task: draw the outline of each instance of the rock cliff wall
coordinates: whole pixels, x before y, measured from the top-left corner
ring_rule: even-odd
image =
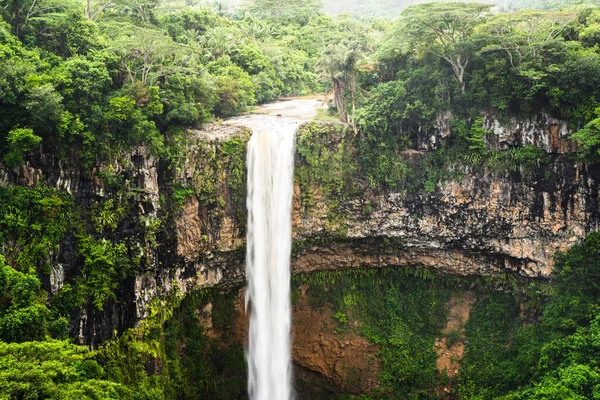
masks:
[[[555,255],[598,228],[598,182],[600,175],[598,167],[577,162],[567,153],[576,147],[566,138],[570,132],[564,123],[541,116],[535,120],[519,123],[512,121],[504,125],[489,116],[485,123],[491,129],[487,143],[493,148],[526,144],[541,147],[549,154],[549,161],[537,167],[525,177],[517,171],[494,174],[473,168],[463,168],[459,177],[444,180],[427,189],[371,190],[363,183],[358,165],[349,166],[353,190],[348,194],[330,190],[318,179],[303,181],[300,175],[297,179],[293,214],[294,254],[292,263],[294,272],[364,267],[407,266],[437,269],[450,274],[473,275],[511,271],[527,277],[550,277]],[[245,144],[251,134],[246,128],[222,125],[189,132],[186,158],[170,170],[144,146],[122,154],[111,165],[100,165],[91,171],[72,165],[66,165],[50,154],[41,153],[15,171],[0,170],[0,185],[33,185],[41,181],[67,192],[84,208],[113,196],[124,196],[133,210],[114,232],[107,234],[114,242],[133,237],[143,251],[145,262],[115,290],[115,297],[101,311],[87,304],[72,321],[71,334],[84,343],[97,344],[109,339],[118,331],[134,326],[170,294],[182,295],[191,290],[218,285],[234,286],[243,284],[245,251]],[[77,276],[81,267],[71,235],[50,255],[51,273],[43,278],[49,293],[55,294],[63,284]],[[333,123],[323,130],[322,141],[330,153],[355,151],[353,132]],[[425,153],[419,149],[436,147],[449,136],[448,117],[441,117],[437,132],[424,134],[404,156],[409,163],[418,161]],[[330,165],[308,165],[310,174],[327,169]],[[146,227],[157,220],[161,227],[151,235]],[[298,169],[311,163],[299,155],[297,161]],[[308,132],[306,126],[298,131],[299,138]],[[118,191],[111,180],[118,179]]]
[[[550,165],[537,172],[538,180],[528,183],[508,177],[482,176],[468,173],[461,179],[439,183],[434,192],[408,193],[365,193],[343,205],[343,214],[349,217],[344,221],[346,232],[342,239],[325,246],[312,245],[300,252],[294,263],[295,268],[300,271],[364,266],[408,265],[438,269],[453,275],[486,274],[508,270],[530,277],[549,277],[552,272],[554,254],[559,251],[564,251],[598,226],[598,170],[571,161],[564,157],[555,157]],[[305,213],[297,206],[295,217],[296,238],[302,239],[328,235],[326,204]]]
[[[549,161],[537,167],[525,177],[517,171],[498,174],[465,169],[459,178],[439,182],[433,190],[402,190],[373,191],[360,184],[360,176],[355,177],[359,189],[353,195],[335,197],[317,182],[309,183],[310,205],[305,200],[306,183],[296,183],[293,217],[293,232],[296,243],[293,265],[294,272],[307,272],[342,268],[396,266],[406,265],[437,269],[450,274],[473,275],[512,271],[523,276],[548,278],[552,272],[554,255],[567,249],[590,232],[598,229],[598,181],[600,174],[598,167],[576,162],[569,154],[549,153]],[[221,229],[214,230],[213,251],[227,253],[243,245],[242,232],[223,211],[219,217]],[[198,231],[203,223],[194,212],[197,203],[193,196],[186,204],[186,209],[179,223],[187,227],[178,237],[178,252],[192,260],[189,250],[199,235],[189,237],[190,232]],[[536,139],[529,144],[555,146],[557,142],[552,138],[558,125],[553,123],[549,128],[535,133]],[[343,136],[341,127],[333,125],[330,130],[331,137],[325,140],[333,153],[340,144]],[[407,151],[406,159],[422,158],[423,153]],[[299,156],[298,166],[307,161]],[[561,148],[573,148],[574,144],[567,144]],[[491,141],[489,146],[496,146],[499,141]]]

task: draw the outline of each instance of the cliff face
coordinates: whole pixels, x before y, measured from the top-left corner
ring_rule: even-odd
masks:
[[[300,252],[294,263],[295,270],[304,272],[323,269],[366,266],[407,265],[438,269],[451,274],[486,274],[508,270],[530,277],[548,277],[552,271],[554,254],[565,250],[598,226],[598,171],[571,161],[564,157],[555,157],[549,165],[537,172],[540,180],[528,183],[508,177],[480,176],[468,172],[461,180],[452,180],[439,184],[433,192],[409,193],[365,193],[343,205],[343,214],[349,217],[343,221],[347,232],[342,239],[324,246],[312,245]],[[319,203],[317,207],[306,214],[298,204],[295,210],[295,234],[298,239],[303,239],[328,235],[326,205]]]
[[[525,123],[510,122],[504,125],[489,116],[486,123],[492,131],[487,140],[490,148],[527,144],[537,146],[549,152],[549,160],[525,174],[518,171],[491,174],[475,168],[463,168],[459,175],[427,188],[372,191],[360,180],[359,166],[347,165],[353,190],[347,193],[331,190],[322,180],[305,178],[331,168],[335,180],[345,165],[318,164],[298,154],[293,220],[295,244],[292,266],[295,273],[358,267],[409,266],[437,269],[457,275],[488,274],[509,270],[528,277],[548,277],[552,271],[554,255],[570,246],[598,227],[598,168],[576,162],[565,152],[575,148],[565,137],[569,132],[564,123],[541,117]],[[218,285],[235,286],[243,283],[245,251],[245,145],[251,133],[245,128],[223,125],[190,132],[186,158],[170,171],[146,147],[139,147],[92,171],[62,164],[53,156],[42,152],[16,171],[0,170],[0,185],[33,185],[41,180],[69,193],[84,209],[110,197],[125,196],[131,211],[114,232],[105,234],[116,243],[131,237],[143,251],[145,262],[121,284],[102,311],[86,304],[75,317],[70,333],[84,343],[100,343],[111,338],[114,330],[120,331],[134,326],[150,312],[153,302],[170,294],[182,295],[191,290]],[[49,293],[53,294],[80,273],[81,267],[72,236],[67,234],[62,244],[50,255],[51,274],[42,277]],[[353,133],[336,124],[322,128],[318,136],[329,154],[354,153]],[[427,143],[404,153],[407,163],[415,163],[426,154],[418,148],[436,148],[449,134],[447,116],[441,116],[438,130],[424,134],[416,143]],[[118,194],[105,177],[107,172],[120,179]],[[299,129],[298,139],[310,134],[311,125]],[[155,221],[162,227],[152,234],[146,227]]]
[[[353,147],[352,134],[339,125],[316,128],[307,124],[298,131],[298,142],[313,129],[318,129],[324,146],[319,148],[317,157],[302,155],[305,149],[299,148],[293,212],[293,234],[295,241],[292,263],[294,273],[365,267],[408,266],[438,270],[451,275],[487,275],[509,272],[532,278],[548,278],[552,273],[555,254],[566,250],[598,227],[598,190],[599,168],[574,161],[568,154],[548,153],[548,159],[540,162],[532,168],[492,174],[473,167],[462,170],[459,177],[439,182],[432,188],[415,188],[375,192],[366,188],[356,173],[349,192],[330,187],[341,184],[338,173],[345,168],[357,171],[356,165],[343,165],[353,160],[350,156],[340,165],[333,161]],[[366,354],[376,354],[377,350],[359,335],[342,343],[334,336],[328,336],[328,323],[333,324],[327,309],[313,310],[300,300],[294,308],[293,319],[297,330],[293,353],[294,361],[303,371],[314,371],[336,387],[352,392],[354,388],[344,386],[350,381],[357,382],[358,392],[368,392],[378,385],[377,374],[379,366],[350,357],[345,350],[355,348]],[[216,268],[214,276],[225,282],[243,281],[243,230],[228,213],[229,204],[217,210],[208,226],[204,217],[207,211],[193,195],[178,218],[178,251],[188,265],[198,260],[206,260],[206,254],[221,260],[229,254],[238,254],[240,264],[220,262],[207,269]],[[556,142],[549,138],[557,129],[551,127],[535,134],[530,146]],[[212,244],[200,258],[191,250],[197,248],[201,232],[210,232],[208,239]],[[414,150],[405,152],[405,160],[416,164],[426,154]],[[440,351],[440,360],[453,359],[455,348]],[[323,178],[320,171],[325,165],[334,178]],[[359,371],[354,379],[339,371]],[[315,324],[322,328],[317,332],[309,327]],[[489,141],[490,146],[497,146],[500,141]]]
[[[509,270],[528,277],[549,277],[552,272],[554,255],[567,249],[598,226],[598,168],[576,162],[566,154],[549,153],[549,160],[526,174],[518,171],[494,174],[465,168],[460,177],[440,182],[431,190],[392,190],[376,192],[361,186],[358,176],[353,177],[357,182],[358,190],[351,196],[340,196],[330,193],[318,182],[296,182],[293,214],[293,234],[297,245],[292,264],[295,273],[356,267],[411,266],[438,269],[450,274],[467,275],[490,274]],[[559,122],[543,120],[550,125],[524,125],[535,131],[523,134],[523,126],[497,128],[504,136],[493,136],[489,145],[496,147],[508,137],[520,137],[518,144],[538,145],[546,150],[573,149],[573,143],[552,139],[561,128]],[[223,253],[231,252],[243,244],[242,230],[231,221],[224,209],[218,218],[220,229],[207,229],[214,234],[212,251]],[[189,251],[199,236],[189,234],[206,228],[195,212],[197,201],[192,197],[187,203],[179,224],[186,227],[178,237],[178,252],[191,261],[194,257]],[[331,126],[324,141],[332,154],[339,150],[345,137],[340,126]],[[423,157],[423,153],[408,150],[405,155],[408,161]],[[302,168],[307,162],[306,158],[298,156],[297,167]],[[299,131],[299,138],[311,128],[305,127]]]
[[[382,369],[382,362],[377,356],[380,347],[371,343],[360,334],[360,323],[355,319],[345,325],[336,320],[331,305],[317,306],[311,303],[309,294],[310,286],[306,284],[300,286],[292,308],[292,359],[296,367],[294,373],[295,388],[299,391],[296,398],[305,399],[313,399],[319,390],[326,389],[347,393],[371,393],[380,385],[379,373]],[[240,289],[235,300],[235,310],[236,320],[230,332],[235,342],[243,347],[247,347],[249,323],[244,305],[245,289]],[[205,319],[204,326],[208,327],[208,334],[213,335],[211,316]]]
[[[70,334],[80,342],[94,345],[110,339],[115,331],[121,332],[131,326],[140,316],[137,308],[147,295],[146,291],[137,291],[140,281],[144,279],[147,270],[151,270],[159,277],[164,271],[159,267],[168,258],[159,253],[170,244],[166,239],[163,246],[152,246],[139,221],[155,221],[161,211],[159,199],[160,187],[160,171],[159,160],[143,145],[121,155],[111,165],[101,165],[90,170],[61,161],[54,153],[43,151],[33,155],[25,165],[13,170],[0,169],[0,186],[21,186],[32,187],[38,184],[54,187],[59,191],[68,193],[79,210],[87,212],[105,200],[125,196],[123,200],[131,210],[114,232],[106,232],[105,236],[116,244],[131,239],[139,249],[143,249],[145,262],[139,276],[125,278],[114,292],[115,298],[110,298],[101,310],[87,302],[71,316]],[[66,232],[60,244],[49,253],[47,263],[50,267],[49,273],[40,275],[44,287],[51,297],[56,295],[65,283],[72,283],[78,277],[82,276],[82,260],[78,253],[75,232]],[[102,176],[108,176],[119,180],[117,192],[114,184]],[[91,232],[90,221],[79,221]]]

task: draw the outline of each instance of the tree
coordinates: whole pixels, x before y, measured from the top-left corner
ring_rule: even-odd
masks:
[[[123,244],[114,244],[107,239],[95,240],[89,236],[84,237],[80,237],[78,246],[79,254],[83,258],[82,269],[83,277],[80,278],[80,285],[85,288],[87,293],[90,298],[92,303],[98,310],[102,310],[104,306],[109,299],[117,299],[113,291],[118,287],[119,281],[127,276],[130,265],[127,255],[127,247]]]
[[[44,296],[40,296],[41,284],[39,279],[32,273],[22,273],[5,264],[4,257],[0,254],[0,341],[13,342],[21,342],[31,340],[43,340],[47,332],[47,319],[50,311],[46,308]]]
[[[125,13],[131,12],[135,14],[140,18],[143,23],[149,23],[152,18],[152,11],[156,8],[161,4],[162,0],[114,0],[115,5],[122,11],[127,12]]]
[[[21,39],[24,39],[23,30],[24,32],[24,27],[28,25],[31,19],[43,14],[54,11],[58,6],[58,4],[53,2],[37,0],[10,0],[6,1],[3,1],[0,11],[2,18],[12,26],[12,30],[15,35]]]
[[[195,58],[191,48],[173,41],[161,31],[128,25],[129,26],[121,26],[114,40],[114,46],[110,49],[121,57],[121,66],[132,84],[139,80],[144,84],[154,84],[160,79],[172,74],[194,66]]]
[[[570,137],[577,142],[581,146],[581,150],[584,155],[597,160],[600,156],[600,106],[595,111],[596,117],[589,122],[580,130]]]
[[[24,105],[29,114],[29,123],[39,132],[47,132],[55,128],[59,120],[64,107],[62,103],[63,98],[55,89],[51,84],[46,83],[41,85],[36,85],[29,88]]]
[[[545,53],[551,48],[563,42],[562,35],[567,27],[578,17],[576,12],[554,12],[528,11],[512,14],[504,14],[496,16],[480,27],[481,33],[485,34],[490,44],[483,48],[482,52],[500,50],[506,53],[513,68],[519,68],[524,64],[533,66],[544,63]]]
[[[107,67],[112,55],[103,53],[94,53],[94,58],[80,57],[73,57],[63,62],[55,69],[52,72],[51,78],[53,83],[63,98],[66,109],[74,114],[81,113],[91,113],[91,107],[82,106],[88,104],[96,104],[110,91],[111,78]]]
[[[255,104],[255,90],[252,84],[251,77],[243,70],[232,62],[228,56],[224,56],[215,61],[208,64],[207,69],[215,78],[219,100],[215,109],[216,113],[223,116],[230,116],[235,115],[243,111],[249,106]]]
[[[0,5],[0,16],[11,25],[12,31],[20,40],[24,41],[27,36],[36,36],[48,34],[48,26],[53,25],[75,10],[77,10],[79,6],[78,2],[73,0],[62,1],[58,0],[4,0]]]
[[[195,73],[183,74],[179,73],[169,76],[162,88],[161,95],[165,103],[165,122],[172,124],[179,124],[189,126],[196,126],[209,120],[216,101],[217,101],[215,88],[211,84],[211,78],[206,70],[201,70]]]
[[[247,3],[246,8],[250,13],[264,19],[268,19],[279,23],[283,23],[290,20],[304,25],[309,21],[311,17],[319,13],[322,8],[322,2],[319,0],[252,0]]]
[[[485,15],[490,9],[490,5],[471,3],[427,3],[409,7],[402,12],[402,17],[400,21],[400,33],[406,37],[414,48],[420,51],[433,54],[449,63],[462,93],[466,92],[465,74],[472,56],[469,40],[476,26],[482,22]]]
[[[348,90],[354,108],[355,102],[357,85],[356,78],[357,65],[361,57],[360,51],[355,48],[340,45],[332,45],[326,48],[318,62],[316,68],[319,74],[318,79],[321,81],[328,81],[332,86],[332,90],[334,97],[334,104],[339,113],[341,121],[348,122],[348,114],[346,105],[345,94]]]
[[[25,161],[23,157],[41,143],[42,138],[34,134],[32,129],[26,128],[17,128],[10,131],[7,136],[8,151],[4,156],[4,162],[10,167],[16,167],[22,165]]]
[[[243,39],[243,34],[240,30],[231,28],[229,27],[217,26],[211,29],[210,29],[202,36],[198,35],[194,40],[204,49],[204,58],[211,60],[215,60],[222,56],[227,55],[231,56],[233,52]]]

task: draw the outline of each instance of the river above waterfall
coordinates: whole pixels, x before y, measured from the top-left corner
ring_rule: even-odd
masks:
[[[229,119],[223,123],[236,126],[244,126],[249,128],[254,132],[263,132],[270,131],[276,126],[294,125],[298,126],[305,122],[312,120],[317,116],[318,109],[322,107],[323,95],[312,95],[314,96],[293,97],[285,98],[273,103],[265,104],[257,107],[247,114]]]

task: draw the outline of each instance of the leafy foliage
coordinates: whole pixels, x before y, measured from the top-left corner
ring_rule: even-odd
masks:
[[[444,305],[451,291],[447,288],[443,278],[438,280],[432,273],[426,270],[396,269],[344,271],[316,273],[294,277],[295,284],[308,284],[309,299],[314,307],[320,307],[326,304],[333,306],[341,331],[349,320],[358,320],[361,333],[373,343],[382,346],[379,355],[383,363],[383,370],[381,376],[383,387],[378,397],[391,398],[431,398],[440,378],[437,374],[435,365],[436,355],[433,348],[434,340],[444,321],[445,315]]]
[[[32,129],[15,128],[9,132],[6,139],[8,144],[8,151],[4,157],[4,162],[10,167],[15,167],[24,163],[24,155],[41,143],[42,138],[34,134]]]
[[[600,382],[597,369],[598,363],[598,299],[599,235],[593,232],[582,244],[574,246],[571,250],[557,259],[557,273],[552,290],[542,305],[540,322],[519,326],[518,303],[506,295],[497,295],[477,304],[467,326],[468,341],[459,390],[461,398],[541,399],[548,398],[595,398]]]
[[[29,342],[18,344],[11,344],[0,342],[0,396],[8,398],[59,399],[119,399],[130,398],[131,392],[124,386],[106,379],[106,375],[103,368],[93,359],[93,353],[84,347],[71,344],[67,341],[58,341],[52,340],[43,342]]]
[[[117,288],[120,280],[126,277],[131,262],[127,255],[127,247],[123,244],[114,244],[104,238],[97,241],[88,236],[79,238],[79,251],[84,260],[82,268],[82,280],[80,284],[85,287],[88,294],[91,298],[93,304],[97,309],[102,310],[103,306],[109,298],[116,299],[113,290]]]
[[[4,260],[0,255],[0,283],[1,301],[0,312],[0,340],[8,342],[19,342],[33,340],[43,340],[48,332],[49,311],[46,307],[39,279],[33,274],[28,274],[17,271],[11,267],[4,264]]]
[[[150,146],[156,155],[162,155],[165,141],[176,128],[202,125],[216,116],[237,115],[256,103],[274,100],[283,94],[305,93],[316,87],[314,68],[322,43],[317,36],[306,41],[303,36],[311,27],[297,33],[280,25],[259,10],[271,9],[262,3],[248,8],[249,17],[234,20],[207,8],[164,7],[157,1],[126,0],[86,1],[84,10],[75,1],[59,2],[52,0],[15,1],[3,5],[0,13],[5,22],[0,22],[1,49],[0,96],[0,146],[5,164],[12,168],[29,160],[31,150],[41,143],[45,151],[55,151],[68,162],[82,164],[91,169],[105,161],[112,161],[125,149],[142,144]],[[288,2],[279,8],[290,10],[289,19],[303,27],[319,15],[317,3],[292,5]],[[330,36],[334,36],[336,23],[326,17],[321,23]]]

